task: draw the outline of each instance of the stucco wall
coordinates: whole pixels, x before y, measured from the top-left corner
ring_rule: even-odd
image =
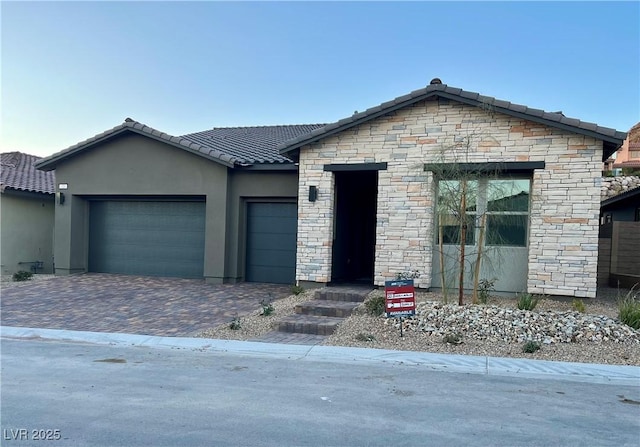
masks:
[[[297,186],[298,176],[296,170],[282,172],[274,171],[231,171],[229,177],[229,197],[227,207],[228,224],[227,239],[227,247],[228,251],[226,272],[228,281],[233,282],[241,281],[245,279],[246,245],[246,205],[248,201],[289,202],[295,203],[297,199]]]
[[[43,261],[43,269],[37,273],[53,273],[54,200],[52,195],[12,192],[7,190],[0,195],[0,211],[1,245],[0,261],[3,275],[12,274],[21,270],[30,271],[31,264],[19,264],[19,262],[32,261]]]
[[[56,224],[55,241],[56,273],[61,274],[86,271],[88,251],[88,197],[111,195],[117,196],[144,195],[167,196],[198,195],[206,197],[206,216],[204,274],[206,279],[215,282],[223,282],[226,249],[225,242],[226,221],[227,168],[220,165],[153,139],[133,134],[128,134],[74,156],[56,167],[56,180],[58,184],[67,183],[69,188],[63,192],[67,199],[64,205],[56,205]]]
[[[423,273],[416,283],[420,287],[431,287],[434,232],[434,176],[423,169],[424,163],[449,162],[484,162],[545,161],[545,169],[533,172],[528,264],[527,289],[532,293],[594,297],[596,288],[600,178],[602,142],[592,138],[578,135],[448,100],[431,99],[392,113],[302,148],[300,152],[299,195],[303,195],[310,185],[318,186],[319,196],[317,202],[299,201],[297,280],[327,282],[331,280],[331,263],[334,187],[333,173],[323,171],[324,164],[388,162],[388,169],[379,172],[375,275],[374,283],[380,286],[400,272],[418,270]],[[464,145],[467,138],[471,138],[471,146]]]

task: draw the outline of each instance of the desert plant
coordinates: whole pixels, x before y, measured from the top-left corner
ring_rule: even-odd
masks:
[[[371,342],[376,340],[374,336],[370,334],[358,333],[355,337],[356,340],[359,341],[367,342]]]
[[[540,299],[532,294],[524,292],[517,295],[517,308],[521,310],[527,310],[531,311],[536,307]]]
[[[292,294],[297,295],[299,295],[305,291],[305,290],[302,286],[296,285],[292,285],[291,290]]]
[[[574,299],[572,302],[572,308],[576,311],[580,313],[584,313],[586,309],[583,300],[579,299]]]
[[[456,332],[457,333],[452,333],[446,334],[443,338],[443,343],[450,344],[454,344],[458,345],[463,343],[462,336],[461,334]]]
[[[626,295],[618,300],[619,319],[623,323],[635,329],[640,329],[640,300],[638,300],[638,292],[635,291],[635,285]]]
[[[494,290],[495,292],[495,283],[497,280],[497,278],[490,279],[480,279],[478,286],[478,297],[481,304],[487,304],[489,298]]]
[[[420,277],[420,273],[417,269],[413,271],[401,272],[396,274],[396,280],[407,280],[416,279]]]
[[[376,296],[371,298],[365,302],[365,306],[369,314],[374,316],[378,316],[382,315],[385,311],[385,296]]]
[[[260,302],[260,304],[262,308],[260,315],[264,316],[268,316],[272,314],[275,310],[273,306],[271,296],[267,297],[269,298],[263,298]]]
[[[534,353],[540,349],[541,347],[539,343],[535,341],[529,340],[523,346],[523,352],[526,353]]]
[[[241,321],[239,317],[238,316],[234,316],[234,317],[230,323],[229,328],[232,330],[237,330],[241,329]]]
[[[19,271],[15,273],[14,272],[13,279],[15,281],[26,281],[32,279],[33,275],[33,273],[32,272],[24,271]]]

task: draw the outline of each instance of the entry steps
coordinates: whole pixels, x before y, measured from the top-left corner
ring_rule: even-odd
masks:
[[[277,327],[280,332],[305,334],[327,336],[333,334],[341,322],[352,314],[353,310],[362,303],[373,289],[369,287],[328,287],[316,291],[313,300],[296,305],[295,310],[296,314],[286,317],[279,321]]]

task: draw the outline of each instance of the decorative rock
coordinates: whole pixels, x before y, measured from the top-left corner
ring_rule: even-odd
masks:
[[[626,191],[640,186],[640,177],[636,176],[625,176],[621,177],[610,177],[604,178],[601,187],[601,199],[605,199],[609,197],[612,197]]]
[[[573,311],[557,312],[548,310],[539,312],[514,309],[507,310],[497,306],[467,305],[466,306],[444,305],[433,302],[423,302],[418,304],[415,317],[404,318],[403,328],[408,331],[420,331],[436,336],[443,336],[452,332],[460,332],[464,337],[481,340],[491,339],[512,342],[520,342],[530,340],[546,344],[614,341],[616,343],[624,343],[628,342],[640,344],[640,332],[609,317],[585,314]],[[399,321],[392,319],[394,325],[399,328]]]

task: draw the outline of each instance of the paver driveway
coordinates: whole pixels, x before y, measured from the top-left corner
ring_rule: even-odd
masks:
[[[192,336],[213,326],[230,321],[236,315],[241,316],[258,309],[260,300],[266,298],[278,299],[290,295],[290,286],[284,285],[249,283],[215,285],[206,283],[202,280],[146,277],[90,273],[86,274],[52,278],[36,282],[12,283],[2,287],[0,302],[1,310],[0,321],[3,326],[9,326],[107,332],[115,332],[167,336]]]

